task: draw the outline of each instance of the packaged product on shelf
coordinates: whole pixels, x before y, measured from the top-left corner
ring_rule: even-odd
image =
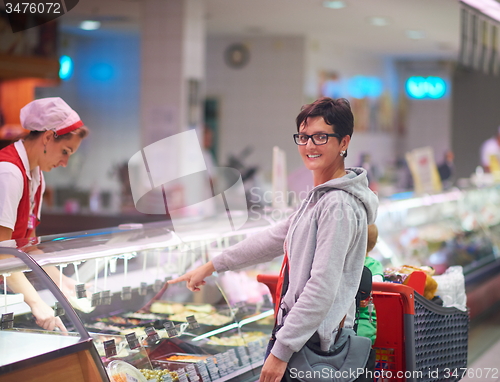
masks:
[[[465,281],[462,266],[451,266],[441,275],[434,276],[434,277],[438,284],[436,293],[443,301],[443,306],[448,307],[454,307],[463,311],[466,311],[466,304]]]
[[[404,265],[396,268],[387,268],[384,272],[384,278],[388,281],[394,282],[401,283],[406,285],[409,281],[409,277],[413,272],[417,271],[421,271],[426,274],[426,278],[423,296],[431,301],[434,297],[436,292],[437,287],[437,283],[433,277],[435,272],[431,267],[425,266],[418,267],[409,265]]]
[[[135,367],[123,361],[116,360],[109,363],[107,370],[109,377],[112,382],[127,382],[131,381],[144,382],[148,382],[144,375]]]

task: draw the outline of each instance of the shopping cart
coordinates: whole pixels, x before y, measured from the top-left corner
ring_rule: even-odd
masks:
[[[405,285],[387,282],[374,282],[372,289],[373,302],[376,310],[377,324],[377,338],[373,347],[376,351],[376,371],[374,375],[374,381],[378,382],[393,381],[421,381],[425,382],[444,381],[458,381],[466,370],[467,364],[468,334],[469,319],[468,313],[455,308],[448,308],[442,307],[424,298],[411,287]],[[257,280],[268,286],[274,299],[277,282],[277,276],[265,275],[258,275]]]
[[[455,308],[448,308],[440,306],[426,299],[409,286],[386,282],[374,282],[372,289],[372,296],[376,311],[377,323],[377,337],[374,346],[376,353],[377,381],[458,381],[466,371],[467,363],[468,337],[469,318],[468,313]]]

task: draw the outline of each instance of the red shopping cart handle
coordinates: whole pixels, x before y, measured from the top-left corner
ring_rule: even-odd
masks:
[[[397,293],[401,294],[405,313],[410,314],[414,314],[414,299],[415,289],[409,286],[404,285],[395,283],[387,282],[373,282],[372,286],[372,290],[376,291],[393,293]],[[262,283],[266,285],[269,289],[274,303],[276,293],[276,289],[278,281],[278,275],[272,275],[258,274],[257,277],[257,281]]]
[[[258,275],[257,276],[257,281],[262,283],[266,285],[269,289],[271,294],[273,303],[275,303],[276,290],[278,281],[278,275],[270,275],[260,274]]]
[[[372,292],[377,292],[396,293],[401,295],[404,309],[404,313],[409,314],[414,314],[414,299],[415,291],[412,287],[405,285],[396,283],[386,282],[373,282],[372,287]]]

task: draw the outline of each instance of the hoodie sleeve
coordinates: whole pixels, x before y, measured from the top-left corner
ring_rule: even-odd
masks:
[[[300,276],[294,274],[292,267],[302,268],[311,267],[309,277],[302,292],[297,296],[285,296],[285,300],[292,298],[297,300],[285,318],[284,325],[277,334],[277,340],[272,350],[273,355],[282,360],[288,362],[293,353],[300,350],[316,331],[324,338],[332,338],[333,333],[327,333],[322,324],[327,316],[337,327],[352,305],[357,291],[362,270],[366,245],[366,229],[363,236],[362,224],[366,227],[366,215],[360,218],[349,203],[333,203],[322,210],[317,222],[317,230],[316,241],[307,247],[302,243],[291,244],[296,248],[290,248],[291,253],[298,258],[291,260],[291,268],[290,279]],[[299,258],[312,258],[312,266]],[[300,273],[304,273],[304,269],[295,269]]]
[[[231,247],[212,259],[216,271],[221,272],[231,270],[236,270],[272,260],[274,258],[283,254],[283,248],[284,242],[290,223],[291,217],[266,230],[248,237],[239,243]]]

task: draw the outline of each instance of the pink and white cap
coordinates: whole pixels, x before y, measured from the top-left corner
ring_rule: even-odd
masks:
[[[21,109],[20,114],[21,125],[26,129],[33,131],[43,131],[52,130],[59,136],[70,132],[84,125],[77,113],[64,101],[59,97],[50,97],[36,100],[29,103]]]

